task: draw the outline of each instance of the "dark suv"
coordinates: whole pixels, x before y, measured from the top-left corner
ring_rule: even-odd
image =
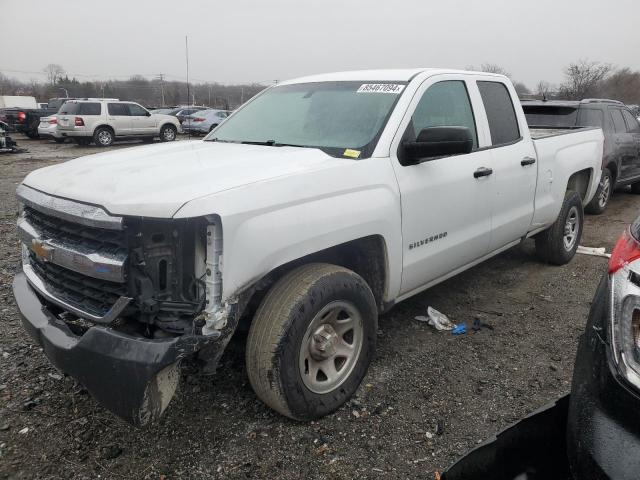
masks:
[[[603,212],[614,188],[629,185],[634,193],[640,193],[640,125],[637,119],[623,103],[614,100],[596,99],[587,99],[579,101],[523,101],[522,104],[529,126],[533,128],[564,128],[601,127],[604,133],[603,171],[599,188],[594,197],[585,209],[588,213],[599,214]]]

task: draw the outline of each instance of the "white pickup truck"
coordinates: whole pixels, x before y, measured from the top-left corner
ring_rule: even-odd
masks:
[[[136,425],[156,419],[166,408],[178,385],[180,361],[190,358],[211,370],[239,325],[248,330],[246,362],[250,383],[262,401],[284,415],[305,421],[335,411],[355,392],[374,356],[378,315],[405,299],[533,236],[540,259],[557,266],[572,260],[583,229],[583,206],[594,196],[601,174],[603,135],[599,128],[542,133],[538,139],[530,132],[512,84],[505,76],[443,69],[416,69],[349,72],[314,76],[280,83],[254,97],[202,140],[138,147],[85,157],[32,172],[16,190],[22,209],[17,225],[23,244],[23,271],[14,278],[14,294],[26,328],[57,367],[78,379],[104,406]]]

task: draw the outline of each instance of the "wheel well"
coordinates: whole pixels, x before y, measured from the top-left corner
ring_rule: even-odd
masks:
[[[168,126],[174,128],[177,132],[177,128],[174,124],[170,123],[164,123],[160,128],[160,130]]]
[[[354,240],[316,252],[292,261],[276,268],[256,282],[239,297],[239,312],[242,318],[240,326],[247,328],[256,309],[272,285],[287,273],[300,265],[317,262],[334,264],[350,269],[361,276],[371,288],[380,312],[384,311],[384,298],[387,287],[387,259],[386,246],[382,236],[376,235]]]
[[[586,196],[588,188],[590,183],[591,172],[590,168],[573,173],[568,181],[567,190],[576,191],[580,196],[583,202]]]
[[[617,165],[615,162],[611,162],[605,166],[608,168],[611,173],[612,177],[612,185],[615,185],[616,179],[618,175]]]
[[[103,128],[109,129],[115,137],[115,133],[114,128],[109,125],[101,124],[103,125],[98,125],[98,126],[94,128],[93,134],[95,135],[95,133],[98,129]]]

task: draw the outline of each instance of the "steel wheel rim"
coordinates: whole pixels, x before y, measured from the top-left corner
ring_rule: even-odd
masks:
[[[324,394],[334,390],[347,380],[356,365],[362,348],[364,332],[362,318],[355,305],[347,301],[335,301],[324,306],[316,315],[310,323],[302,340],[299,355],[299,372],[305,386],[311,391],[318,394]]]
[[[105,131],[101,131],[98,135],[98,138],[101,144],[108,145],[111,141],[111,136],[109,132]]]
[[[563,240],[565,249],[568,251],[572,250],[577,240],[579,229],[579,213],[577,207],[573,206],[569,211],[566,222],[565,223]]]
[[[610,192],[611,186],[611,182],[609,177],[605,177],[602,182],[602,186],[600,194],[598,201],[600,207],[603,208],[606,206]]]
[[[174,134],[173,129],[169,128],[166,128],[164,134],[164,138],[167,140],[171,140],[174,138]]]

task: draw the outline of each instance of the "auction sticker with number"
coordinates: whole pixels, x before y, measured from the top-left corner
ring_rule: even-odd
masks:
[[[399,94],[404,90],[405,85],[397,84],[363,84],[358,88],[357,93],[382,93]]]

